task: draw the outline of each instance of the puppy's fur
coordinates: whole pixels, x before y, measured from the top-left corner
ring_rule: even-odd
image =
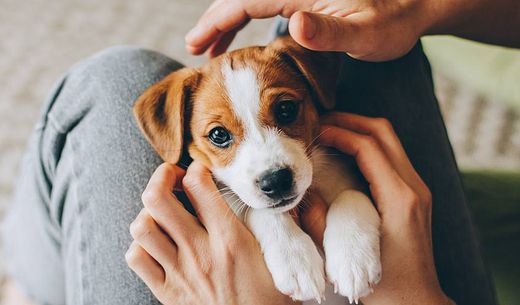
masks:
[[[318,112],[333,109],[335,101],[335,84],[339,69],[339,55],[335,53],[318,53],[302,48],[289,38],[280,38],[266,47],[250,47],[225,54],[214,59],[200,69],[186,68],[174,72],[147,90],[136,102],[134,112],[140,127],[151,144],[166,162],[177,163],[183,150],[187,149],[191,157],[203,163],[211,169],[217,182],[233,192],[222,192],[230,206],[251,230],[261,245],[267,265],[279,290],[298,300],[322,299],[325,289],[325,275],[339,293],[354,301],[370,293],[372,285],[379,281],[381,273],[379,241],[379,217],[369,198],[361,190],[348,163],[343,159],[316,146],[315,141],[319,129]],[[315,244],[295,223],[288,212],[300,203],[309,187],[317,188],[329,205],[324,242],[325,266]],[[223,145],[219,144],[222,140],[229,140]]]

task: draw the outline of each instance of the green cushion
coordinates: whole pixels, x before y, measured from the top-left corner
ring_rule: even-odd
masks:
[[[480,234],[482,253],[494,279],[500,304],[505,305],[520,304],[520,265],[519,261],[520,255],[520,172],[480,171],[466,171],[462,175],[464,185],[469,206]]]

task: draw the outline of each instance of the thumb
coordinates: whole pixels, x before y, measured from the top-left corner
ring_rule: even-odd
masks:
[[[315,51],[327,51],[350,52],[354,46],[357,28],[351,21],[344,17],[335,17],[323,14],[313,13],[300,11],[293,14],[289,21],[289,31],[294,40],[302,46]]]

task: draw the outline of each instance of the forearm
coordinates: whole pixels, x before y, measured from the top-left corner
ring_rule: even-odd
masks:
[[[426,16],[431,16],[431,19],[425,20],[428,24],[425,34],[448,34],[478,41],[512,47],[520,48],[520,1],[516,0],[429,0],[426,8]]]

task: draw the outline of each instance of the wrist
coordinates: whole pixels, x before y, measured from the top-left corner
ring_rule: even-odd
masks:
[[[450,0],[405,0],[405,5],[407,6],[411,22],[412,23],[408,25],[415,30],[418,38],[424,35],[430,35],[437,31],[441,22],[439,15],[438,17],[439,12],[443,9],[444,5],[439,3]]]
[[[455,27],[458,19],[458,9],[455,4],[456,1],[452,0],[437,0],[433,1],[425,0],[420,0],[421,3],[419,7],[419,13],[417,18],[421,18],[421,23],[419,28],[421,31],[420,36],[427,35],[433,35],[448,34],[451,28]]]

